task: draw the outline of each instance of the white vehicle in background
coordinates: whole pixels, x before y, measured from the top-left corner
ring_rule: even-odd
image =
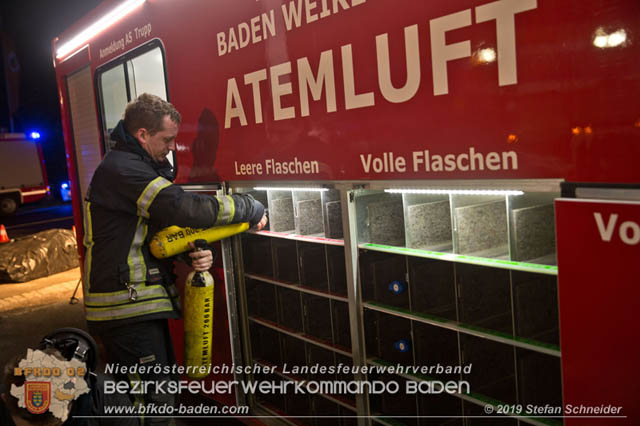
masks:
[[[11,215],[23,204],[37,201],[49,195],[49,189],[45,166],[41,148],[37,141],[40,135],[36,132],[32,132],[28,137],[22,133],[0,133],[0,215]]]

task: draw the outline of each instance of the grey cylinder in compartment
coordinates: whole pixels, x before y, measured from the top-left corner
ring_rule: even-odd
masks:
[[[515,209],[511,212],[513,223],[513,237],[512,258],[515,260],[529,260],[539,258],[551,254],[555,252],[555,229],[554,208],[552,204]],[[555,263],[555,259],[551,259],[551,263]]]
[[[451,245],[452,238],[451,229],[450,204],[448,200],[411,205],[407,207],[407,246],[413,248],[424,248],[439,249]]]
[[[325,208],[326,223],[327,229],[325,230],[325,234],[327,238],[334,238],[339,239],[343,238],[342,212],[341,207],[341,201],[332,201],[326,203]]]
[[[380,244],[396,246],[405,246],[404,219],[403,207],[401,197],[400,199],[370,203],[367,207],[369,227],[370,242],[376,244]]]
[[[322,204],[320,198],[316,199],[297,201],[296,203],[295,230],[298,235],[307,235],[323,233],[324,231],[322,213]]]
[[[460,207],[455,208],[456,225],[458,246],[458,253],[483,255],[484,254],[475,252],[490,252],[485,255],[492,255],[503,254],[507,252],[508,239],[507,234],[506,202],[503,200],[479,204]]]
[[[293,202],[292,198],[282,198],[278,199],[271,199],[269,206],[269,210],[270,230],[276,232],[282,232],[293,231],[295,228],[293,209]]]

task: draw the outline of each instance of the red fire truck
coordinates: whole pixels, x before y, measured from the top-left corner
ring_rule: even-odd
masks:
[[[628,0],[597,1],[497,0],[460,1],[380,0],[230,0],[208,1],[131,0],[106,1],[52,42],[76,221],[81,224],[81,203],[95,167],[112,147],[108,136],[129,101],[145,91],[172,101],[183,117],[173,161],[179,183],[189,190],[220,193],[251,192],[268,206],[271,229],[226,239],[218,246],[223,264],[217,265],[213,372],[202,384],[234,380],[265,385],[257,391],[238,385],[230,392],[217,391],[206,395],[228,406],[247,405],[259,421],[295,424],[545,424],[637,424],[640,420],[636,363],[640,356],[640,339],[633,306],[639,294],[637,263],[640,246],[640,75],[639,2]],[[182,323],[171,323],[178,359],[182,359]]]
[[[35,202],[47,196],[49,189],[44,161],[41,148],[37,141],[40,135],[35,132],[29,138],[23,133],[0,133],[0,215],[12,215],[21,204]]]

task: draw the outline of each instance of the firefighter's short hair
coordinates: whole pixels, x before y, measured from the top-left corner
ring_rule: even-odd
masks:
[[[152,135],[164,129],[163,123],[164,117],[168,115],[173,122],[180,125],[181,115],[172,104],[155,95],[143,93],[127,105],[124,115],[124,124],[127,131],[132,135],[142,128],[146,129]]]

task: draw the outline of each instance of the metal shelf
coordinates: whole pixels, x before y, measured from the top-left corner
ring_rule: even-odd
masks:
[[[558,268],[554,265],[546,265],[499,259],[486,258],[466,255],[432,251],[403,247],[392,246],[369,243],[364,243],[357,246],[361,249],[364,249],[395,254],[426,258],[446,261],[458,263],[464,263],[482,266],[544,274],[551,275],[558,275]]]
[[[458,322],[450,320],[424,316],[410,313],[400,309],[371,302],[366,302],[362,305],[368,309],[397,316],[431,325],[456,331],[482,338],[541,353],[561,358],[561,352],[559,348],[554,345],[547,344],[540,342],[535,342],[529,339],[515,337],[511,337],[507,334],[496,332],[489,332],[479,328],[462,324]]]

